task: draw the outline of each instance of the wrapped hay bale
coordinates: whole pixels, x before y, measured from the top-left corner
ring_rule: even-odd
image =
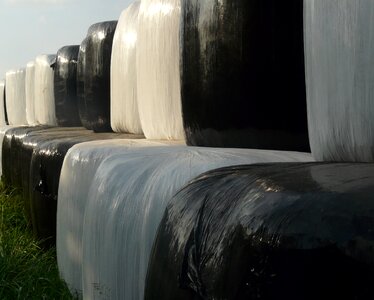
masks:
[[[5,82],[4,80],[0,80],[0,126],[2,127],[6,125],[5,110]]]
[[[9,124],[7,111],[6,100],[6,83],[4,79],[5,86],[4,89],[4,105],[5,121],[8,126]]]
[[[21,179],[21,185],[23,192],[23,197],[25,212],[29,222],[31,223],[30,189],[30,172],[32,156],[34,148],[43,143],[44,143],[69,137],[73,137],[90,134],[92,133],[82,128],[70,127],[69,128],[57,127],[39,126],[38,130],[29,131],[26,135],[20,131],[18,135],[13,133],[13,138],[11,146],[12,153],[11,158],[11,164],[18,167],[12,169],[12,176],[13,174],[12,183],[13,185]],[[14,161],[20,161],[15,165]],[[14,173],[19,176],[14,177]],[[18,152],[18,155],[13,154]]]
[[[89,298],[102,297],[112,299],[143,299],[145,281],[149,257],[154,239],[165,208],[170,198],[184,185],[191,179],[205,171],[219,167],[249,163],[280,161],[311,161],[311,155],[302,153],[244,149],[228,149],[185,147],[153,147],[147,148],[130,149],[125,153],[110,156],[101,163],[92,182],[86,203],[83,228],[83,298]]]
[[[54,88],[55,106],[57,122],[58,125],[68,127],[81,126],[81,122],[79,116],[78,107],[77,84],[77,66],[79,46],[65,46],[58,50],[56,58],[56,62],[54,72]]]
[[[2,142],[1,152],[3,177],[4,182],[15,187],[22,187],[25,212],[28,221],[31,222],[29,186],[30,176],[30,166],[33,150],[37,145],[47,141],[56,140],[63,138],[75,136],[80,136],[84,134],[91,134],[93,133],[82,128],[66,128],[45,126],[21,127],[9,127],[4,128],[4,132],[0,131],[0,139]]]
[[[3,173],[2,157],[3,155],[3,141],[5,137],[7,130],[8,130],[14,126],[4,125],[4,126],[0,127],[0,176],[2,180],[6,182],[6,180],[4,180]]]
[[[111,131],[110,122],[110,66],[113,38],[117,23],[117,21],[109,21],[92,25],[89,29],[87,36],[80,45],[77,69],[77,81],[78,107],[81,121],[84,127],[99,132]]]
[[[118,138],[129,139],[143,138],[142,136],[122,134],[106,133],[93,133],[92,131],[84,130],[77,134],[72,132],[71,134],[60,138],[53,138],[49,140],[45,140],[42,134],[40,140],[36,140],[33,149],[30,166],[29,193],[29,197],[33,229],[35,234],[38,238],[43,240],[43,245],[47,247],[55,244],[56,232],[56,220],[57,200],[59,180],[62,166],[67,151],[76,144],[89,141],[98,140],[105,140]]]
[[[119,132],[127,132],[131,133],[142,134],[142,130],[138,111],[137,88],[136,56],[137,42],[138,14],[140,2],[135,2],[122,12],[114,35],[111,62],[111,126],[114,131]]]
[[[32,61],[28,63],[27,64],[26,71],[26,75],[25,79],[26,83],[25,89],[26,97],[26,115],[27,123],[30,125],[38,124],[37,123],[35,115],[35,63],[36,62]]]
[[[303,35],[303,16],[302,1],[294,0],[283,3],[274,0],[265,2],[256,0],[244,1],[238,0],[229,3],[225,1],[191,1],[169,0],[165,1],[145,0],[140,4],[138,27],[137,60],[138,97],[140,120],[146,138],[179,139],[186,138],[188,144],[192,145],[309,151],[307,124],[305,90]]]
[[[180,54],[180,45],[179,41],[181,6],[180,0],[165,0],[161,2],[154,0],[143,0],[140,5],[139,12],[137,46],[136,54],[137,64],[137,87],[138,105],[141,124],[145,136],[150,139],[172,139],[176,140],[184,138],[180,92],[180,70],[179,66]]]
[[[374,47],[374,33],[371,29],[372,19],[374,15],[374,4],[370,1],[331,0],[327,1],[319,0],[305,1],[305,32],[307,95],[309,131],[312,153],[317,160],[330,161],[341,161],[374,162],[374,124],[372,116],[374,115],[373,84],[374,72],[372,66],[374,59],[373,51]]]
[[[5,80],[1,81],[0,82],[0,125],[1,123],[0,130],[0,177],[2,180],[2,145],[5,134],[5,132],[11,127],[5,124],[9,123],[7,121],[6,107],[5,98]]]
[[[11,70],[6,73],[6,106],[7,114],[9,125],[27,125],[26,114],[26,108],[25,85],[25,69],[20,69],[18,70]]]
[[[54,87],[54,72],[53,68],[56,59],[56,55],[41,55],[36,57],[35,64],[35,117],[38,124],[46,125],[57,126],[56,114],[55,110]]]
[[[17,187],[21,187],[21,172],[23,168],[27,168],[29,162],[23,161],[20,158],[21,153],[23,146],[23,139],[29,135],[35,132],[39,132],[43,127],[39,126],[27,127],[29,126],[11,126],[4,131],[4,135],[2,143],[2,153],[1,157],[2,161],[3,176],[3,180],[8,184]]]
[[[180,143],[171,141],[159,141],[140,139],[121,139],[119,140],[111,140],[87,142],[73,146],[68,152],[64,161],[61,172],[58,194],[57,213],[57,238],[56,242],[58,266],[61,276],[67,284],[72,293],[82,294],[82,239],[83,223],[87,201],[87,196],[92,182],[95,177],[96,171],[103,160],[115,154],[124,153],[131,148],[144,147],[180,145]]]
[[[187,143],[191,145],[222,147],[237,147],[301,151],[309,151],[305,88],[303,32],[303,1],[299,0],[280,1],[276,0],[265,1],[257,0],[225,0],[221,1],[211,0],[194,0],[181,2],[181,65],[181,96],[183,121]]]
[[[191,182],[174,196],[167,207],[154,244],[148,270],[145,299],[347,299],[370,299],[374,291],[372,283],[374,276],[372,223],[374,219],[374,203],[372,199],[374,172],[374,166],[369,164],[324,164],[318,163],[294,164],[269,164],[225,168],[206,173]]]

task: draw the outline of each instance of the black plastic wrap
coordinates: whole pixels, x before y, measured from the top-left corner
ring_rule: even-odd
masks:
[[[7,124],[5,116],[5,80],[0,80],[0,126],[4,126]]]
[[[28,168],[31,158],[32,150],[36,143],[42,141],[56,139],[63,137],[80,135],[85,134],[92,134],[92,132],[87,130],[82,127],[71,127],[67,128],[59,127],[53,127],[46,125],[42,125],[36,126],[29,127],[25,126],[21,127],[16,127],[8,129],[5,134],[2,146],[2,162],[3,180],[8,184],[18,187],[22,187],[22,178],[24,171]]]
[[[77,74],[77,87],[79,112],[81,121],[84,127],[91,129],[97,132],[108,132],[112,131],[110,125],[110,70],[112,46],[115,29],[118,21],[109,21],[92,25],[89,29],[87,36],[83,41],[80,47],[78,59]]]
[[[6,102],[7,93],[6,90],[6,85],[5,83],[4,90],[4,109],[5,119],[5,123],[8,125],[9,124],[8,117]]]
[[[81,123],[78,110],[77,85],[77,65],[79,49],[79,46],[74,45],[72,46],[66,46],[58,50],[56,60],[54,76],[54,90],[56,114],[57,122],[59,126],[81,126]]]
[[[27,219],[31,222],[29,194],[30,166],[33,150],[39,143],[69,137],[93,134],[92,132],[87,130],[82,127],[73,127],[65,128],[61,127],[39,126],[33,127],[19,127],[8,129],[5,134],[2,147],[3,179],[5,183],[17,187],[22,187],[23,193],[24,208]]]
[[[27,136],[22,140],[21,149],[21,160],[23,163],[21,171],[23,198],[26,215],[31,224],[31,215],[30,192],[30,174],[32,155],[35,147],[43,143],[50,142],[61,139],[92,135],[93,133],[81,127],[75,128],[77,127],[61,128],[56,127],[54,128],[50,128],[36,132]]]
[[[25,166],[25,162],[20,159],[22,144],[22,140],[28,135],[41,130],[42,129],[48,128],[48,126],[33,126],[29,127],[25,126],[21,126],[19,127],[9,128],[6,132],[4,136],[2,147],[2,153],[1,157],[2,161],[2,178],[5,183],[17,187],[21,187],[21,171]]]
[[[66,154],[69,149],[76,144],[89,141],[100,140],[124,138],[129,138],[133,139],[145,137],[141,135],[106,133],[95,133],[89,132],[88,134],[72,135],[69,137],[52,139],[47,141],[43,140],[37,142],[33,150],[30,167],[29,188],[28,186],[31,212],[31,216],[34,232],[38,238],[44,240],[44,245],[47,247],[55,244],[56,224],[57,198],[59,181],[62,165]]]
[[[148,270],[145,299],[372,299],[374,294],[374,230],[374,164],[279,163],[225,168],[206,173],[193,181],[174,196],[165,213],[156,238]]]
[[[235,147],[304,151],[309,151],[307,124],[303,37],[303,0],[278,1],[246,0],[222,1],[210,0],[191,0],[184,3],[182,7],[182,26],[181,88],[183,119],[187,143],[191,145]]]
[[[78,58],[77,71],[77,88],[78,106],[78,110],[80,118],[82,125],[86,128],[91,130],[92,128],[91,124],[87,121],[88,119],[88,114],[85,96],[85,85],[84,78],[83,73],[84,75],[84,68],[86,64],[86,57],[85,53],[86,49],[86,46],[88,42],[88,38],[85,38],[82,42],[80,46]]]

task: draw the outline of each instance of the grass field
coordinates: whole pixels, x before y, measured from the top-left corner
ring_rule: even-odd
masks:
[[[34,238],[31,230],[27,225],[23,210],[21,191],[4,187],[4,184],[0,183],[0,299],[73,299],[64,283],[60,279],[58,274],[55,247],[46,251],[41,249],[38,242]]]

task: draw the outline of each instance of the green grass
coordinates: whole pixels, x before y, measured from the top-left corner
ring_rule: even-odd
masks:
[[[63,281],[60,280],[57,267],[55,248],[47,250],[42,250],[39,242],[34,239],[31,229],[27,225],[23,210],[21,191],[5,187],[4,184],[0,183],[0,299],[73,299]]]

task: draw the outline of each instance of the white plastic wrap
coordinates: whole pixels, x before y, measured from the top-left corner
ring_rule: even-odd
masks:
[[[311,155],[302,153],[243,149],[229,149],[186,147],[154,147],[129,150],[123,154],[112,155],[101,163],[92,182],[86,205],[83,229],[83,297],[87,299],[143,299],[145,280],[150,252],[160,222],[169,199],[184,185],[196,176],[206,171],[224,166],[265,162],[292,161],[312,161]]]
[[[305,16],[305,40],[308,117],[310,142],[313,155],[317,160],[334,161],[374,161],[374,88],[373,84],[374,76],[374,33],[372,29],[374,17],[374,2],[367,0],[356,1],[348,0],[304,0]]]
[[[36,62],[32,61],[27,64],[26,71],[26,87],[25,85],[26,91],[25,89],[26,95],[26,116],[27,122],[29,125],[33,125],[37,123],[35,117],[35,63]]]
[[[184,134],[182,116],[180,84],[180,69],[179,65],[180,51],[180,28],[181,6],[180,0],[142,0],[140,6],[138,24],[137,67],[137,77],[139,113],[143,131],[145,136],[152,139],[184,139]]]
[[[6,125],[5,110],[5,82],[6,81],[2,80],[0,82],[0,125],[1,127]]]
[[[136,147],[169,146],[181,144],[176,142],[144,140],[139,139],[129,140],[122,139],[120,140],[110,140],[89,142],[81,143],[72,147],[68,152],[65,158],[61,172],[59,186],[58,197],[57,220],[57,239],[56,241],[58,265],[61,276],[64,279],[72,293],[82,294],[82,238],[83,222],[88,192],[98,167],[103,160],[112,155],[126,152],[130,148]]]
[[[55,112],[54,89],[54,71],[51,66],[53,63],[56,57],[55,55],[41,55],[36,57],[35,64],[35,117],[38,124],[56,126],[57,124],[56,116]]]
[[[125,132],[138,134],[142,134],[142,130],[138,111],[137,90],[136,60],[137,30],[138,14],[140,2],[135,2],[123,11],[118,22],[113,41],[111,61],[111,126],[114,131],[119,132]]]
[[[26,107],[25,84],[25,69],[19,69],[17,70],[11,70],[6,73],[6,105],[8,120],[9,125],[27,125],[26,114]]]

